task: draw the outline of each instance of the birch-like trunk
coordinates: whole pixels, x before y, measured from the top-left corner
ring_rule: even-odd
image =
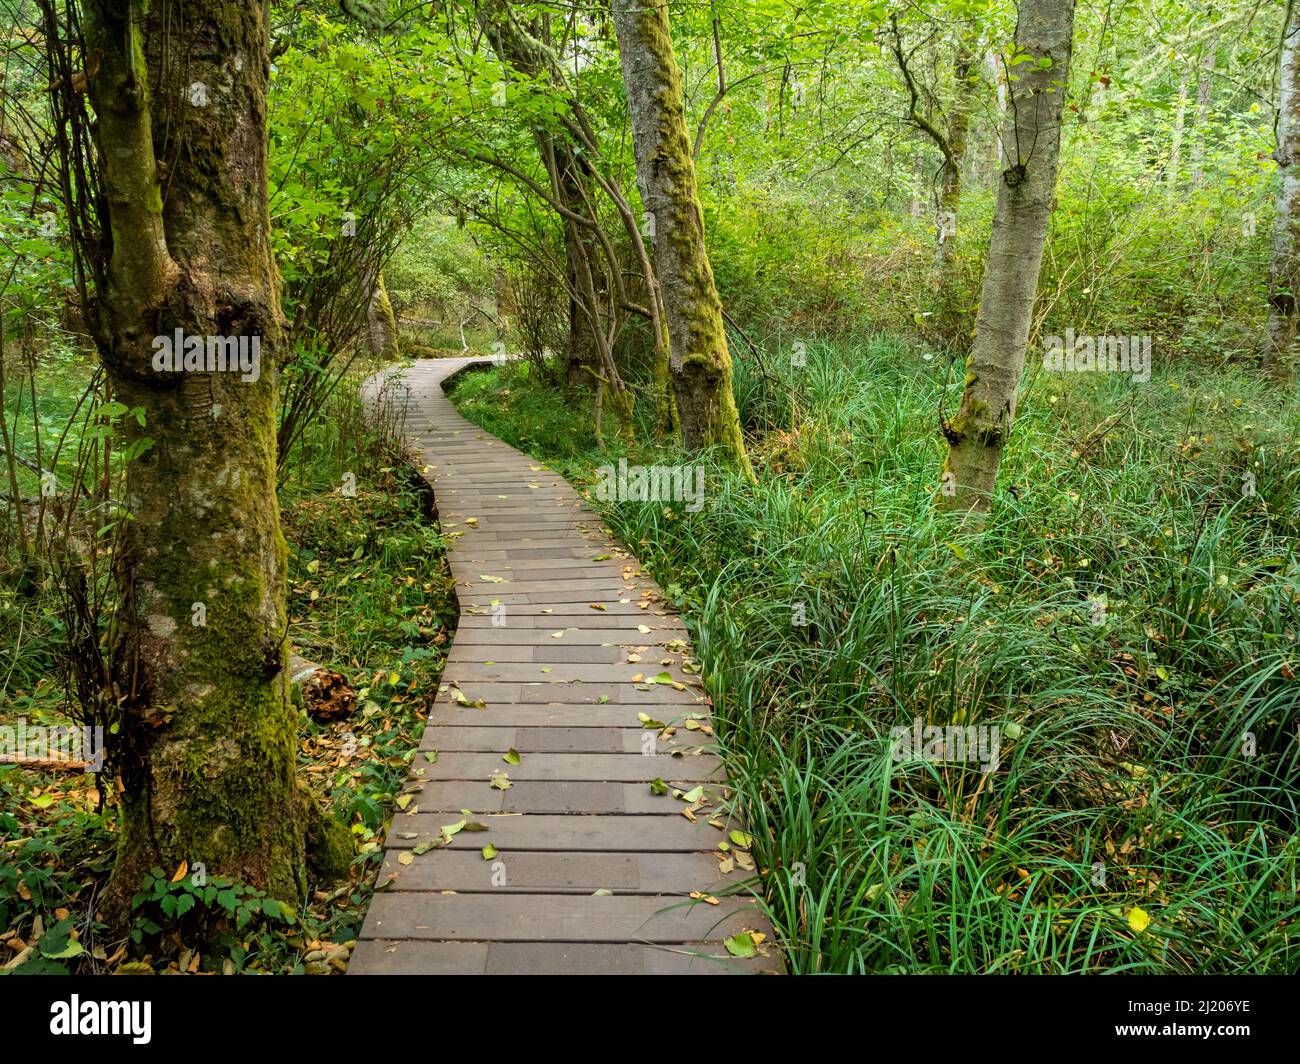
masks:
[[[957,222],[963,187],[963,168],[969,134],[970,118],[976,90],[972,77],[972,58],[969,50],[964,44],[958,46],[954,61],[954,95],[945,132],[949,153],[941,169],[936,219],[936,254],[940,287],[946,302],[951,302],[952,271],[956,255]]]
[[[1281,54],[1278,141],[1275,155],[1281,175],[1274,222],[1271,265],[1268,280],[1269,317],[1268,328],[1268,345],[1264,360],[1264,366],[1286,375],[1292,371],[1300,338],[1300,154],[1300,0],[1290,0]]]
[[[1057,175],[1061,119],[1070,66],[1075,0],[1020,0],[1015,47],[1029,59],[1012,67],[1008,109],[1002,139],[1008,162],[1001,176],[980,305],[961,405],[955,417],[943,426],[950,447],[942,472],[940,502],[948,508],[981,514],[989,508],[1001,454],[1013,421]]]
[[[278,276],[271,256],[267,187],[267,27],[259,0],[191,0],[183,5],[150,4],[147,0],[87,0],[83,9],[88,52],[101,58],[89,79],[103,189],[108,281],[92,315],[97,346],[119,402],[143,410],[143,426],[128,418],[124,446],[148,436],[153,445],[127,468],[125,494],[129,512],[115,556],[118,603],[109,642],[119,729],[108,741],[121,786],[118,855],[106,907],[117,918],[149,867],[204,864],[208,875],[231,876],[291,902],[305,896],[309,832],[339,843],[295,785],[296,717],[289,702],[285,551],[276,496],[276,364],[282,337]],[[243,340],[247,372],[159,369],[157,336],[174,341],[177,329],[187,338]]]
[[[703,218],[685,115],[682,87],[672,45],[666,4],[658,0],[613,0],[612,11],[629,106],[638,178],[654,248],[655,265],[664,304],[670,344],[670,370],[684,444],[689,450],[717,446],[752,477],[732,389],[732,369],[720,303],[705,244]]]

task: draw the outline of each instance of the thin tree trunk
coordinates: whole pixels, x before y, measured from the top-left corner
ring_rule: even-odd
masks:
[[[1292,371],[1300,332],[1300,148],[1300,0],[1290,0],[1285,24],[1280,66],[1278,146],[1275,154],[1281,176],[1274,223],[1271,265],[1268,280],[1269,317],[1268,328],[1268,345],[1263,365],[1285,375]]]
[[[671,350],[670,370],[685,447],[692,449],[717,446],[752,478],[732,388],[732,369],[720,303],[706,249],[702,212],[685,116],[681,81],[673,50],[666,5],[657,0],[613,0],[612,11],[629,106],[638,177],[644,205],[652,225],[656,268],[665,309]]]
[[[1202,160],[1204,155],[1205,137],[1209,124],[1213,92],[1213,76],[1216,64],[1216,41],[1212,38],[1205,42],[1197,91],[1197,101],[1191,150],[1192,176],[1193,187],[1200,187],[1203,182]]]
[[[600,369],[599,351],[591,320],[603,321],[606,314],[607,292],[601,306],[584,309],[582,298],[583,263],[595,275],[600,256],[595,232],[566,219],[565,224],[566,278],[569,294],[567,351],[565,361],[565,383],[571,391],[593,383],[590,373]],[[583,176],[567,144],[556,139],[552,143],[557,173],[555,192],[557,199],[573,213],[587,216],[590,193],[583,187]],[[603,294],[595,292],[598,298]]]
[[[1180,78],[1174,117],[1170,154],[1166,174],[1166,188],[1168,198],[1173,199],[1176,194],[1181,163],[1182,147],[1185,132],[1189,79],[1189,74],[1185,69]]]
[[[86,0],[87,51],[102,58],[89,80],[107,211],[108,283],[99,296],[96,343],[118,400],[145,413],[143,428],[128,419],[128,444],[153,440],[148,450],[126,467],[126,497],[130,512],[114,562],[119,601],[109,651],[121,729],[110,740],[122,787],[117,860],[106,905],[117,918],[148,868],[203,864],[208,872],[252,883],[290,902],[306,895],[307,834],[322,829],[295,783],[296,721],[288,697],[285,596],[286,558],[276,495],[276,363],[282,337],[278,277],[270,253],[267,196],[267,28],[259,0],[192,0],[184,5]],[[237,372],[158,368],[159,338],[173,340],[178,329],[188,338],[236,338],[246,355]],[[156,150],[170,149],[164,183]]]
[[[941,504],[953,509],[981,514],[989,508],[1000,459],[1014,416],[1033,312],[1034,300],[1052,207],[1060,147],[1060,125],[1072,49],[1074,0],[1021,0],[1016,31],[1016,47],[1030,59],[1017,67],[1023,73],[1012,83],[1003,144],[1009,158],[1000,183],[981,300],[962,401],[955,418],[943,426],[950,448],[943,468]]]
[[[475,17],[498,57],[529,77],[546,78],[566,96],[573,115],[560,118],[570,140],[554,139],[555,153],[549,150],[551,144],[542,128],[535,131],[544,156],[551,155],[553,186],[559,174],[571,171],[574,183],[570,189],[577,192],[583,205],[578,214],[597,222],[590,185],[598,186],[614,204],[641,266],[649,296],[648,307],[655,347],[655,405],[657,426],[665,426],[672,420],[666,393],[669,354],[658,283],[632,213],[615,181],[600,176],[592,159],[600,153],[590,137],[590,126],[552,50],[517,21],[507,0],[479,0]],[[635,396],[627,389],[612,359],[603,368],[613,405],[629,431]],[[604,256],[612,285],[611,314],[617,314],[622,294],[621,269],[608,238],[600,229],[593,232]],[[574,220],[566,219],[566,274],[580,282],[583,268],[577,265],[575,253],[581,250],[582,240],[573,233]],[[582,307],[581,283],[571,294],[579,318],[591,318]],[[610,344],[594,334],[587,337],[598,354],[610,350]],[[561,188],[552,188],[561,207],[566,206]],[[587,271],[595,271],[597,259],[587,260]],[[570,324],[581,329],[583,323],[570,318]]]
[[[913,219],[921,219],[923,215],[924,205],[927,198],[927,186],[924,153],[918,150],[913,157],[913,192],[910,205],[910,214]]]
[[[946,134],[948,153],[941,171],[936,221],[936,255],[940,281],[940,290],[946,303],[951,295],[951,275],[956,255],[957,219],[961,201],[963,178],[962,169],[966,152],[975,87],[971,79],[972,59],[969,48],[964,44],[959,44],[954,60],[954,96],[952,106],[948,109]]]

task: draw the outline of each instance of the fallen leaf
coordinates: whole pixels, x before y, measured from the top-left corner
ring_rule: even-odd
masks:
[[[732,956],[743,959],[757,957],[757,949],[753,938],[749,932],[741,932],[724,940],[724,946]]]

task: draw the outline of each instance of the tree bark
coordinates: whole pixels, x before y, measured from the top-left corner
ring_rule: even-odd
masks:
[[[1290,0],[1285,23],[1280,68],[1278,144],[1275,154],[1281,175],[1274,222],[1271,264],[1267,283],[1269,306],[1268,343],[1263,366],[1284,376],[1292,373],[1300,332],[1300,146],[1300,0]]]
[[[947,147],[941,172],[936,223],[936,256],[939,298],[939,330],[950,342],[957,343],[964,332],[963,323],[965,316],[959,299],[957,269],[958,216],[963,192],[963,171],[968,144],[971,114],[975,103],[976,81],[972,78],[973,60],[971,49],[967,41],[960,41],[954,59],[954,98],[948,113],[945,134]]]
[[[1217,48],[1215,39],[1211,38],[1205,42],[1197,88],[1197,103],[1195,115],[1194,135],[1191,148],[1192,178],[1192,186],[1198,188],[1203,184],[1204,176],[1202,166],[1205,143],[1205,135],[1209,124],[1213,94],[1213,75],[1215,70]]]
[[[295,779],[296,720],[288,696],[285,595],[286,557],[276,494],[276,361],[282,337],[278,279],[268,242],[266,97],[269,73],[265,12],[259,0],[193,0],[183,5],[150,4],[147,0],[86,0],[84,22],[88,52],[102,58],[89,80],[105,199],[107,286],[98,295],[97,346],[119,402],[144,410],[143,427],[127,417],[127,446],[149,438],[153,445],[127,467],[125,493],[129,512],[114,559],[119,601],[109,642],[119,729],[109,742],[121,787],[118,856],[105,905],[110,919],[120,918],[143,873],[156,864],[170,871],[183,860],[295,902],[306,894],[307,836],[322,831]],[[157,368],[157,337],[170,338],[191,337],[242,339],[247,357],[240,372]]]
[[[942,427],[950,445],[942,476],[941,506],[982,515],[989,507],[1002,451],[1013,420],[1056,181],[1060,143],[1060,124],[1070,65],[1075,0],[1021,0],[1016,31],[1016,48],[1030,60],[1012,69],[1020,75],[1010,86],[1003,144],[1009,160],[1001,178],[980,305],[962,400],[957,415]]]
[[[667,347],[661,337],[657,283],[631,213],[614,183],[600,178],[586,152],[591,145],[586,119],[553,50],[515,19],[508,0],[480,0],[475,9],[476,19],[499,59],[531,78],[545,79],[564,95],[573,115],[563,121],[568,137],[553,136],[541,126],[533,131],[552,180],[552,193],[560,209],[565,230],[566,280],[571,286],[569,307],[570,349],[566,358],[566,378],[571,384],[587,374],[585,366],[599,371],[625,432],[630,434],[635,396],[624,383],[603,332],[602,310],[607,310],[615,323],[609,334],[616,335],[622,280],[611,243],[600,228],[594,205],[593,186],[600,186],[619,210],[621,219],[644,269],[656,346],[656,369],[667,360]],[[607,287],[595,278],[607,276],[616,291],[600,305],[587,302],[588,292],[583,279],[591,279],[591,295]],[[656,411],[663,411],[666,398],[656,388]],[[580,224],[572,215],[587,219],[590,224]],[[607,260],[607,270],[599,269],[602,258]]]
[[[1188,72],[1184,70],[1180,79],[1175,109],[1170,154],[1166,174],[1167,197],[1172,201],[1177,193],[1178,179],[1181,166],[1182,145],[1185,131],[1189,78]]]
[[[391,301],[387,292],[382,272],[376,273],[367,310],[369,339],[372,354],[384,360],[394,360],[400,357],[398,326]]]
[[[950,295],[951,275],[956,255],[957,220],[961,200],[963,177],[962,169],[967,147],[974,88],[971,78],[972,60],[969,48],[964,43],[958,45],[953,68],[955,85],[953,103],[947,114],[947,127],[945,131],[947,151],[941,172],[936,221],[936,254],[940,280],[940,289],[946,300]]]
[[[593,384],[591,372],[600,370],[599,351],[590,320],[593,315],[603,321],[605,307],[584,308],[581,298],[581,276],[584,262],[593,271],[601,260],[596,235],[588,228],[565,219],[566,278],[569,294],[567,351],[565,361],[565,383],[570,392]],[[552,143],[557,169],[556,195],[560,202],[573,213],[587,216],[590,191],[584,188],[582,176],[567,144],[555,139]]]
[[[752,478],[732,388],[732,369],[720,303],[705,244],[703,218],[685,115],[681,80],[673,51],[666,4],[658,0],[613,0],[612,11],[629,106],[638,179],[653,238],[656,272],[661,287],[670,344],[670,371],[684,445],[691,450],[716,446]]]

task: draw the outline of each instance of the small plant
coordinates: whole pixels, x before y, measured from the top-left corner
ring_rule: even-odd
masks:
[[[214,962],[231,961],[236,971],[242,968],[249,957],[266,945],[261,939],[269,932],[299,923],[296,909],[247,884],[190,871],[184,861],[170,878],[159,866],[152,869],[142,880],[142,889],[131,899],[133,918],[129,938],[137,947],[149,947],[155,957],[169,958],[174,954],[189,955],[185,968],[206,958],[209,969]]]

